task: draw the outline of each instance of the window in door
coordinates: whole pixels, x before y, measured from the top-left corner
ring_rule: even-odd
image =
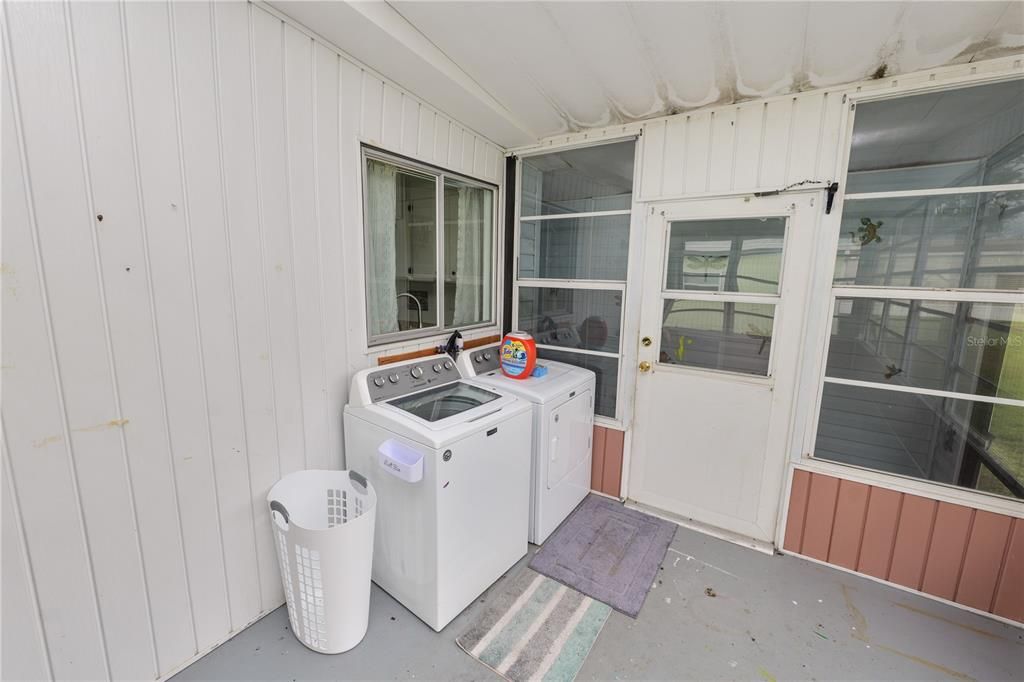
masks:
[[[364,148],[364,206],[365,216],[367,328],[369,345],[424,336],[456,328],[468,328],[494,323],[495,204],[494,187]]]
[[[626,285],[633,184],[635,140],[631,140],[521,158],[514,307],[517,327],[535,336],[539,357],[590,368],[597,376],[596,414],[613,420],[619,418],[622,306]]]
[[[1024,498],[1024,79],[857,104],[832,291],[832,321],[813,456],[822,459],[1016,498]]]
[[[766,217],[669,222],[662,296],[662,321],[658,364],[762,376],[770,375],[770,360],[776,308],[779,302],[786,220],[782,217]]]

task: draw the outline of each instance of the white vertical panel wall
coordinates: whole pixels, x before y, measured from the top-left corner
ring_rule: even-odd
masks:
[[[342,465],[341,413],[351,370],[371,361],[365,347],[359,143],[363,141],[498,184],[504,169],[501,149],[281,19],[247,3],[8,3],[3,4],[2,221],[3,334],[2,678],[154,679],[166,675],[282,602],[264,498],[269,486],[289,470]]]
[[[644,125],[640,200],[647,201],[694,196],[779,189],[787,185],[805,181],[820,186],[834,180],[838,158],[844,97],[839,91],[816,91],[802,94],[698,111],[649,122]]]
[[[890,91],[905,93],[916,88],[972,82],[1021,73],[1021,57],[1015,56],[981,62],[960,64],[883,79],[705,109],[644,122],[641,143],[642,161],[638,201],[651,201],[776,190],[801,182],[819,187],[838,179],[843,153],[845,112],[849,109],[848,96],[863,94],[874,96]],[[557,136],[541,142],[541,147],[554,148],[562,144],[575,144],[617,132],[616,126],[567,136]]]

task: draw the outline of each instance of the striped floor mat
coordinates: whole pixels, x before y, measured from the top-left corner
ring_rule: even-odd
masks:
[[[516,682],[531,680],[572,681],[578,673],[611,611],[610,607],[525,567],[520,572],[496,588],[498,593],[488,595],[489,606],[477,621],[455,640],[460,648],[506,679]]]

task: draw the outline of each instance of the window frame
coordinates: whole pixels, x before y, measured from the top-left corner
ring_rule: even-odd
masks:
[[[772,342],[774,340],[780,318],[778,314],[782,301],[782,293],[788,264],[792,213],[769,213],[756,216],[743,215],[703,219],[666,217],[664,233],[662,237],[662,257],[660,277],[661,287],[658,293],[662,303],[669,300],[682,301],[759,304],[772,306]],[[727,221],[748,219],[757,220],[763,218],[778,218],[783,220],[783,242],[779,266],[777,289],[775,293],[673,289],[667,289],[667,283],[672,227],[673,223]],[[770,386],[774,384],[776,353],[776,344],[769,342],[769,354],[765,374],[757,374],[716,368],[656,361],[656,365],[663,371],[682,372],[693,372]]]
[[[495,327],[498,319],[499,289],[501,281],[499,274],[499,186],[488,182],[377,148],[363,143],[360,150],[360,169],[362,224],[363,289],[362,294],[366,343],[368,351],[374,351],[391,344],[443,335],[455,330],[466,331]],[[437,297],[438,323],[432,326],[383,334],[371,334],[370,310],[367,304],[367,286],[366,269],[371,261],[368,217],[368,187],[366,169],[368,160],[386,163],[408,172],[433,177],[435,185],[435,250],[436,268],[435,291]],[[449,178],[473,187],[491,191],[491,283],[489,319],[471,325],[447,326],[444,319],[445,307],[444,277],[445,249],[444,189],[445,182]]]
[[[627,416],[632,412],[632,391],[623,390],[632,380],[632,373],[626,371],[626,361],[630,348],[629,324],[634,320],[627,308],[627,295],[632,268],[640,237],[637,218],[639,180],[641,169],[642,135],[639,131],[619,136],[565,145],[531,149],[516,156],[516,168],[513,229],[513,253],[511,279],[512,293],[512,323],[515,328],[519,325],[520,287],[613,291],[618,292],[621,302],[619,345],[615,353],[537,343],[537,349],[610,358],[617,360],[617,374],[615,384],[615,415],[611,417],[595,413],[595,424],[620,429],[627,427]],[[523,159],[579,149],[629,142],[634,142],[633,175],[629,209],[533,215],[521,215]],[[519,278],[521,226],[523,221],[542,221],[620,215],[629,217],[628,252],[625,277],[621,280],[530,278]]]
[[[824,387],[826,383],[845,383],[845,380],[826,382],[826,367],[831,338],[831,327],[837,298],[858,298],[928,300],[997,303],[1024,303],[1024,291],[919,287],[834,286],[835,260],[846,200],[939,196],[945,194],[981,194],[986,192],[1024,190],[1024,183],[883,192],[862,192],[846,194],[856,109],[859,104],[998,83],[1023,80],[1019,72],[1002,72],[983,76],[973,75],[937,82],[917,83],[884,91],[859,89],[844,92],[839,144],[842,152],[837,156],[835,174],[840,187],[831,212],[823,221],[821,228],[823,232],[810,284],[818,299],[811,307],[808,331],[815,329],[816,333],[809,333],[798,393],[809,397],[798,401],[791,460],[796,469],[836,476],[861,483],[878,486],[948,502],[1024,518],[1024,500],[952,484],[814,457]],[[958,399],[973,400],[969,394],[957,394]],[[784,528],[785,514],[780,517],[780,529]],[[809,415],[805,419],[798,415],[802,409]],[[788,489],[783,496],[783,502],[789,498]]]

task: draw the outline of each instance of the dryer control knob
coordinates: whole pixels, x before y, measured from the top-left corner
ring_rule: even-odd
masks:
[[[432,370],[436,373],[440,373],[442,369],[441,365],[436,363],[432,366]]]
[[[484,361],[490,361],[491,359],[491,353],[489,352],[485,352],[484,354],[483,352],[483,357]]]
[[[395,374],[391,374],[388,378],[388,379],[392,384],[396,384],[398,383],[400,378],[398,374],[396,372]]]
[[[484,360],[483,359],[481,355],[478,355],[474,356],[474,362],[479,364],[480,363]]]
[[[449,361],[445,361],[443,365],[445,370],[451,370],[453,366],[453,364]]]
[[[423,373],[422,367],[416,366],[411,369],[410,373],[413,378],[418,378],[422,377]]]
[[[385,383],[385,380],[383,376],[378,376],[373,378],[373,384],[378,387],[382,387]]]

